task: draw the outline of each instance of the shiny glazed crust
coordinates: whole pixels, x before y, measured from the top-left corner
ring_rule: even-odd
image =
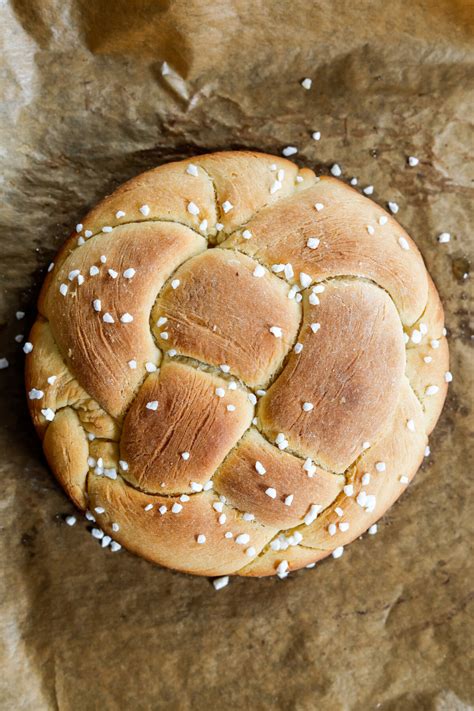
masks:
[[[92,510],[100,528],[128,549],[156,563],[197,575],[281,575],[335,554],[376,522],[408,486],[423,458],[428,438],[441,412],[447,389],[448,352],[440,300],[415,244],[396,221],[379,206],[338,180],[321,177],[282,158],[250,152],[221,152],[165,165],[135,177],[97,205],[64,245],[47,275],[39,301],[39,314],[30,336],[33,349],[26,359],[26,384],[31,414],[51,469],[78,508]]]

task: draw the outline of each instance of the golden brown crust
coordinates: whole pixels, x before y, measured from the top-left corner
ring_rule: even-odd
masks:
[[[432,432],[440,415],[445,401],[450,374],[449,369],[449,353],[447,341],[444,332],[444,313],[438,293],[430,276],[428,274],[428,301],[424,312],[412,328],[408,330],[409,338],[407,345],[407,363],[406,374],[416,395],[422,404],[425,414],[425,427],[428,435]]]
[[[241,230],[224,242],[223,246],[236,248],[270,266],[281,263],[291,263],[296,277],[301,272],[307,272],[316,282],[335,276],[356,276],[371,279],[387,291],[395,302],[404,323],[413,324],[426,306],[428,286],[427,273],[417,247],[399,224],[380,207],[340,181],[330,178],[321,178],[314,186],[261,211],[246,227],[252,231],[253,239],[243,240]],[[316,238],[320,241],[316,248],[308,248],[307,243],[310,238]],[[399,239],[405,240],[409,250],[403,249]],[[380,226],[380,218],[386,218],[387,222]],[[322,206],[319,212],[314,205]],[[369,235],[368,228],[375,232]]]
[[[113,236],[102,234],[92,238],[69,256],[56,272],[44,304],[44,314],[49,320],[55,339],[71,370],[92,396],[114,416],[120,416],[130,402],[144,375],[146,362],[158,363],[159,354],[149,329],[149,315],[159,290],[178,265],[206,247],[206,240],[182,225],[151,222],[143,225],[126,225],[117,227]],[[130,279],[124,275],[131,269],[135,271]],[[90,275],[91,268],[96,269],[98,273]],[[81,285],[78,280],[79,275],[85,279]],[[135,369],[130,367],[131,360],[136,363]],[[68,288],[64,295],[60,290]]]
[[[158,373],[149,375],[132,405],[125,419],[121,442],[121,459],[127,462],[129,468],[122,474],[127,481],[147,492],[168,494],[192,492],[192,483],[202,486],[212,478],[215,470],[238,441],[250,424],[253,416],[253,407],[249,401],[247,392],[241,389],[229,390],[224,379],[181,363],[167,362]],[[157,403],[157,410],[147,409],[147,403]],[[229,405],[236,409],[228,410]]]
[[[414,392],[422,405],[424,410],[426,431],[428,435],[432,432],[442,410],[447,393],[449,372],[449,352],[446,337],[438,339],[432,339],[427,343],[423,343],[415,348],[407,349],[407,374]],[[432,346],[433,340],[436,346]]]
[[[219,222],[224,225],[224,232],[228,234],[250,220],[261,209],[293,193],[298,169],[296,165],[284,158],[253,152],[222,152],[197,157],[196,164],[203,168],[213,181],[218,208]],[[306,171],[306,186],[315,179],[312,171]],[[226,212],[225,204],[229,202],[232,207]],[[280,186],[275,190],[277,180]]]
[[[87,506],[86,491],[86,486],[88,470],[88,445],[86,437],[76,412],[69,406],[57,412],[54,419],[49,425],[44,435],[43,446],[44,452],[49,465],[68,495],[80,509],[84,510]]]
[[[185,572],[201,575],[222,575],[236,572],[259,553],[276,532],[276,529],[265,527],[254,521],[248,523],[234,508],[223,505],[222,512],[216,511],[212,506],[220,501],[213,492],[204,492],[191,495],[188,501],[182,501],[181,497],[164,497],[147,495],[128,486],[120,479],[113,481],[104,477],[91,477],[88,488],[91,508],[101,528],[132,551],[154,562]],[[103,507],[106,513],[98,514],[94,510],[98,507]],[[226,517],[225,524],[218,523],[223,512]],[[119,531],[113,531],[112,523],[118,523]],[[198,543],[198,536],[206,536],[203,543]],[[173,514],[173,505],[181,508]],[[232,533],[232,538],[224,537],[227,532]],[[160,507],[166,507],[166,512],[160,513]],[[239,536],[246,536],[241,544]],[[153,508],[145,511],[151,503]],[[246,553],[250,549],[255,549],[250,554]]]
[[[273,550],[269,546],[243,570],[238,572],[242,575],[261,576],[274,574],[282,561],[287,561],[289,571],[321,560],[333,551],[344,547],[369,529],[403,492],[414,476],[422,460],[427,439],[424,430],[424,423],[422,410],[408,383],[404,380],[393,426],[379,442],[359,459],[347,476],[347,485],[351,486],[350,494],[343,493],[309,526],[302,526],[297,529],[302,535],[301,546],[290,546],[284,550]],[[408,421],[414,421],[414,432],[405,425]],[[385,470],[379,472],[376,465],[385,464]]]
[[[191,161],[186,161],[167,164],[141,174],[126,182],[110,195],[106,197],[84,217],[79,234],[75,230],[55,257],[53,270],[47,275],[40,295],[38,307],[40,312],[44,313],[44,303],[52,282],[57,280],[57,273],[64,261],[77,247],[79,242],[100,234],[108,236],[108,242],[112,243],[112,233],[101,231],[127,224],[133,224],[149,222],[155,220],[181,224],[198,231],[203,219],[207,220],[208,224],[205,234],[215,232],[217,214],[212,181],[204,170],[198,170],[198,176],[191,176],[186,170]],[[200,212],[196,215],[190,213],[188,207],[191,202],[197,205]]]
[[[227,152],[166,165],[134,178],[96,206],[64,245],[46,279],[39,302],[40,315],[30,334],[33,351],[27,356],[26,379],[30,410],[51,468],[71,498],[83,510],[88,503],[102,530],[132,551],[162,565],[199,575],[281,575],[343,551],[343,547],[370,527],[400,495],[417,470],[446,396],[449,363],[441,302],[415,245],[395,220],[375,204],[332,177],[320,179],[284,159],[252,152]]]
[[[274,550],[267,548],[256,558],[245,567],[239,571],[239,575],[251,577],[261,577],[275,575],[281,568],[282,572],[281,577],[286,577],[285,573],[295,571],[303,567],[313,566],[319,561],[327,557],[331,552],[327,550],[317,550],[313,548],[307,548],[301,544],[296,546],[290,546],[284,550]]]
[[[330,471],[343,473],[363,450],[367,443],[372,443],[392,419],[405,366],[405,353],[400,320],[392,301],[385,292],[372,284],[359,280],[344,280],[326,281],[325,291],[317,295],[317,304],[311,305],[308,297],[304,303],[304,319],[299,339],[304,349],[299,353],[293,352],[286,367],[260,402],[258,413],[263,429],[273,441],[279,432],[284,432],[291,448],[301,456],[310,457]]]
[[[289,286],[268,271],[261,276],[255,276],[261,266],[252,259],[233,251],[216,248],[190,260],[174,274],[180,285],[175,289],[171,283],[163,291],[152,312],[153,332],[161,349],[175,348],[179,353],[215,366],[228,365],[231,374],[240,378],[251,387],[265,387],[281,364],[295,340],[299,327],[301,309],[299,304],[288,298]],[[270,331],[274,327],[281,329],[281,336],[277,337]],[[160,318],[166,318],[166,323],[159,328]]]
[[[119,444],[116,442],[105,441],[100,439],[91,440],[89,447],[89,453],[91,458],[95,460],[95,464],[91,461],[89,466],[93,470],[98,460],[102,459],[102,466],[106,468],[118,469],[119,455]]]
[[[316,467],[308,472],[304,468],[304,460],[282,451],[270,444],[254,429],[250,429],[218,470],[214,476],[215,488],[224,495],[230,504],[239,510],[250,513],[255,519],[263,524],[276,527],[281,530],[293,527],[300,523],[312,504],[319,504],[323,510],[335,499],[342,489],[345,482],[344,477],[333,474]],[[276,490],[274,499],[266,493],[270,489]]]
[[[423,459],[427,438],[424,428],[423,411],[408,382],[405,378],[401,390],[397,409],[391,425],[382,438],[363,454],[349,472],[347,478],[348,484],[352,484],[353,490],[350,494],[343,492],[334,503],[319,516],[315,522],[302,531],[303,537],[303,545],[320,549],[332,550],[337,547],[346,545],[363,533],[376,521],[380,518],[405,489],[415,474]],[[332,536],[329,528],[330,523],[336,524],[336,532]],[[349,523],[349,527],[346,531],[340,529],[340,523]],[[342,508],[343,516],[338,515],[335,508]],[[413,422],[413,430],[407,426],[407,422]],[[366,474],[370,475],[364,480]]]
[[[79,384],[66,365],[59,351],[51,331],[50,324],[40,317],[34,324],[29,337],[34,349],[34,357],[27,358],[25,372],[26,389],[28,394],[30,411],[36,430],[42,439],[49,422],[44,413],[49,409],[52,413],[69,406],[75,410],[84,429],[95,436],[111,439],[118,439],[120,435],[120,428],[116,420],[100,407]],[[31,398],[33,389],[41,391],[43,395],[39,399]]]

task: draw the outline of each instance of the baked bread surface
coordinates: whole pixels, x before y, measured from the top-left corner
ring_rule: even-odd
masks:
[[[373,525],[402,493],[418,469],[447,392],[448,354],[441,303],[416,245],[397,222],[379,206],[335,178],[320,178],[285,159],[252,152],[221,152],[161,166],[129,181],[97,205],[65,243],[48,273],[39,300],[39,313],[29,338],[34,348],[26,357],[26,384],[30,411],[51,469],[78,508],[91,511],[102,531],[132,551],[156,563],[198,575],[281,575],[334,554]]]

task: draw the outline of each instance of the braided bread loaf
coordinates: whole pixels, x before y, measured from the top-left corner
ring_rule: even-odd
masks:
[[[331,554],[338,558],[345,545],[367,530],[402,493],[423,460],[427,439],[439,416],[446,394],[448,355],[441,302],[414,242],[382,208],[336,179],[320,178],[287,160],[251,152],[221,152],[161,166],[129,181],[95,207],[64,245],[50,269],[39,300],[39,315],[31,333],[32,352],[27,356],[26,378],[31,414],[53,472],[78,507],[91,510],[102,530],[132,551],[156,563],[199,575],[284,575]]]

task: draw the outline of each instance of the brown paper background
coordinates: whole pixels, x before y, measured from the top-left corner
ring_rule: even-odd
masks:
[[[11,368],[1,372],[1,548],[2,552],[0,708],[33,710],[200,709],[366,710],[401,711],[408,709],[446,711],[472,709],[472,626],[468,615],[472,574],[472,461],[469,446],[473,385],[468,312],[470,227],[472,75],[473,4],[465,0],[318,1],[226,0],[3,0],[0,4],[2,119],[0,355],[9,357]],[[104,552],[87,532],[84,521],[69,529],[61,518],[74,510],[48,471],[27,414],[22,384],[23,356],[14,334],[26,333],[35,313],[34,303],[45,268],[68,231],[95,202],[123,180],[164,161],[215,149],[247,147],[278,153],[288,143],[299,147],[298,162],[326,173],[334,160],[342,164],[345,179],[357,175],[363,185],[374,183],[376,201],[396,200],[400,205],[399,219],[420,246],[445,303],[454,377],[447,404],[431,440],[432,453],[407,492],[382,520],[377,536],[353,543],[342,557],[286,579],[239,580],[217,593],[206,579],[184,576],[153,566],[129,554]],[[437,245],[436,236],[443,230],[454,234],[450,244]],[[159,69],[165,59],[175,73],[165,82]],[[299,79],[313,77],[312,91],[301,89]],[[408,154],[421,158],[417,168],[406,167]],[[27,319],[16,322],[16,309],[26,310]],[[310,139],[314,129],[322,132],[320,143]]]

